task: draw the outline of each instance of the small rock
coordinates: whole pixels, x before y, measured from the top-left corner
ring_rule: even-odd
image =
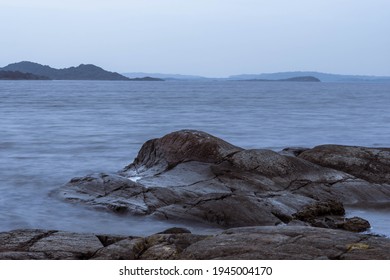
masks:
[[[284,148],[283,150],[279,152],[279,154],[289,156],[293,156],[297,157],[298,156],[302,153],[307,150],[309,150],[309,148],[299,147],[287,147],[289,148]]]
[[[172,228],[167,229],[162,232],[157,233],[160,234],[176,234],[187,233],[191,233],[191,231],[185,228],[176,227],[172,227]]]
[[[357,232],[363,232],[367,230],[371,227],[370,223],[366,220],[362,218],[358,217],[354,217],[350,218],[346,218],[345,221],[338,225],[338,227],[348,231]]]
[[[296,218],[303,221],[309,222],[314,219],[318,217],[330,215],[343,215],[345,214],[345,210],[343,205],[340,201],[336,201],[332,200],[331,201],[327,201],[317,202],[313,204],[306,206],[301,210],[293,215]]]

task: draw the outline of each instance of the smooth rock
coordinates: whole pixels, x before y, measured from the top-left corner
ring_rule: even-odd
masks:
[[[146,169],[153,167],[154,170],[164,171],[175,167],[177,164],[189,161],[194,161],[211,163],[215,163],[220,161],[227,156],[243,149],[238,147],[237,147],[221,139],[201,131],[191,130],[180,130],[182,131],[173,132],[160,138],[147,141],[142,147],[133,163],[124,169],[127,171],[134,169],[139,173]]]
[[[390,184],[390,152],[388,149],[378,148],[371,148],[352,146],[330,145],[321,145],[309,150],[305,151],[298,156],[301,158],[322,166],[342,171],[353,175],[358,178],[360,178],[369,182],[381,184],[385,183]]]
[[[298,152],[298,156],[287,156],[270,150],[258,149],[245,150],[204,132],[188,130],[174,132],[160,138],[147,141],[142,147],[135,161],[117,174],[108,174],[100,173],[73,179],[56,193],[61,198],[74,203],[81,203],[123,214],[151,216],[160,219],[189,222],[199,222],[225,228],[244,226],[273,225],[289,223],[313,205],[322,205],[331,201],[340,202],[328,204],[329,212],[339,217],[326,217],[319,211],[312,211],[311,221],[301,220],[313,225],[334,228],[338,220],[344,218],[343,204],[374,203],[390,200],[390,186],[386,184],[379,184],[379,178],[387,178],[382,174],[358,177],[348,168],[334,168],[345,158],[344,151],[349,151],[348,158],[355,157],[348,166],[353,167],[352,162],[362,162],[363,155],[353,148],[340,146],[330,149],[326,146]],[[367,149],[371,152],[363,154],[367,157],[372,156],[373,167],[370,172],[387,170],[385,166],[388,151]],[[335,152],[335,166],[318,163],[314,158],[332,159]],[[318,149],[323,156],[317,158]],[[375,158],[381,158],[379,163],[375,163]],[[359,147],[358,151],[366,151]]]

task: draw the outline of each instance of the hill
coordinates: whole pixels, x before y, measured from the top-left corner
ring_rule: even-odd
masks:
[[[164,81],[163,79],[151,77],[150,76],[146,76],[146,77],[139,78],[135,78],[129,79],[132,81]]]
[[[317,72],[306,72],[297,71],[293,72],[281,72],[275,73],[253,74],[246,74],[230,76],[229,79],[234,80],[252,80],[256,79],[275,80],[280,80],[289,79],[297,77],[302,77],[309,76],[314,77],[324,82],[390,82],[390,77],[376,76],[351,75],[346,75],[332,74]]]
[[[123,73],[121,74],[129,78],[134,79],[142,77],[152,77],[161,79],[166,80],[200,80],[209,79],[201,76],[189,75],[173,74],[153,73],[136,72],[132,72],[130,73]]]
[[[36,75],[29,73],[24,73],[17,71],[0,71],[0,80],[50,80],[48,77]]]
[[[295,77],[283,79],[272,79],[274,80],[268,79],[253,79],[241,80],[244,81],[250,81],[269,82],[275,81],[280,82],[321,82],[318,78],[311,76],[297,76],[299,77]]]
[[[0,68],[0,70],[7,71],[18,71],[24,73],[29,73],[40,76],[44,76],[54,80],[125,80],[130,80],[130,79],[119,74],[119,73],[107,71],[97,66],[90,64],[82,64],[76,67],[73,67],[61,69],[56,69],[46,65],[43,65],[33,62],[24,61],[22,62],[10,64],[4,68]]]

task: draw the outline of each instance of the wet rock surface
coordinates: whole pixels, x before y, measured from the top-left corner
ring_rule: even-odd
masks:
[[[258,149],[245,150],[204,132],[188,130],[174,132],[160,138],[147,141],[142,147],[134,162],[116,174],[107,174],[101,173],[73,179],[56,193],[60,198],[76,203],[81,203],[123,214],[141,215],[174,221],[199,222],[225,228],[244,226],[259,226],[285,224],[297,219],[318,227],[337,228],[333,216],[343,217],[344,213],[343,205],[374,203],[381,201],[390,201],[390,188],[387,170],[390,165],[390,153],[384,149],[375,149],[327,145],[313,148],[288,148],[279,153],[270,150]],[[326,204],[328,209],[324,213],[324,209],[311,212],[310,220],[300,217],[308,208]]]
[[[200,223],[227,230],[220,234],[211,236],[196,235],[183,228],[173,228],[148,237],[133,237],[69,233],[54,231],[29,230],[0,233],[0,258],[7,259],[238,259],[390,259],[390,239],[354,233],[367,230],[370,226],[369,221],[356,217],[346,219],[344,205],[373,205],[390,202],[390,151],[385,148],[379,149],[331,145],[320,146],[313,148],[288,148],[279,153],[263,149],[243,149],[204,132],[189,130],[182,130],[148,141],[143,145],[135,161],[116,174],[98,173],[72,179],[52,195],[72,203],[83,204],[121,214],[125,223],[127,215],[148,216],[157,219],[189,223]]]
[[[209,236],[193,234],[187,231],[178,233],[160,233],[145,237],[111,236],[104,236],[110,243],[100,242],[101,237],[91,234],[84,234],[55,231],[29,230],[18,230],[10,232],[0,233],[0,259],[68,259],[83,260],[87,259],[120,260],[153,260],[160,259],[164,260],[185,259],[390,259],[390,239],[369,235],[365,235],[339,230],[327,229],[304,226],[267,226],[263,227],[246,227],[229,229],[220,234]]]
[[[390,184],[390,151],[386,148],[371,148],[351,146],[329,145],[322,145],[303,152],[298,156],[301,158],[312,162],[319,165],[342,171],[351,174],[356,177],[374,183],[383,183]]]
[[[385,250],[389,250],[389,239],[367,235],[353,234],[345,231],[308,227],[295,226],[279,227],[265,226],[267,227],[238,228],[228,230],[209,239],[205,239],[191,245],[180,255],[182,259],[261,259],[333,259],[390,259],[390,253]]]

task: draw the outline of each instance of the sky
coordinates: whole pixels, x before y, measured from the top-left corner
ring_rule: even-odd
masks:
[[[237,74],[252,74],[291,71],[315,71],[331,73],[390,76],[390,0],[195,0],[4,0],[0,0],[0,67],[16,62],[27,60],[59,68],[74,66],[84,63],[91,63],[115,72],[143,72],[199,75],[211,77],[224,77]]]

